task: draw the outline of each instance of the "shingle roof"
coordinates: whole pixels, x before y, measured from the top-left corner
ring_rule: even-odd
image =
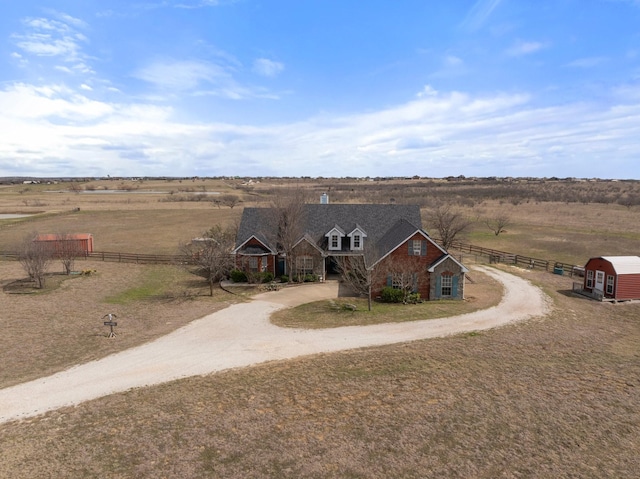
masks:
[[[304,227],[305,234],[323,249],[326,245],[325,234],[337,226],[346,232],[352,232],[356,227],[366,232],[368,242],[376,246],[375,256],[381,257],[416,231],[422,229],[420,210],[418,205],[364,204],[305,204]],[[269,208],[245,208],[242,217],[237,236],[236,247],[240,246],[252,236],[256,236],[268,246],[275,250],[275,245],[271,244],[276,236],[274,229],[273,210]]]

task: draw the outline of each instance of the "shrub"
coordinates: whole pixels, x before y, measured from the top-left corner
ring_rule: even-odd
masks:
[[[403,302],[405,296],[403,290],[393,288],[393,287],[388,286],[382,289],[381,296],[381,301],[389,303],[399,303]]]
[[[235,269],[231,271],[230,276],[233,282],[237,283],[242,282],[247,282],[248,280],[246,273],[243,271]]]
[[[405,303],[416,304],[422,302],[422,300],[420,298],[420,293],[410,293],[406,298]]]
[[[274,276],[273,273],[266,271],[268,272],[265,272],[261,273],[261,282],[264,283],[268,283],[274,280]]]
[[[280,278],[281,282],[285,283],[289,282],[289,276],[287,275],[281,275],[282,276]]]
[[[319,278],[318,279],[318,275],[314,274],[308,274],[304,276],[303,281],[306,282],[317,282]]]

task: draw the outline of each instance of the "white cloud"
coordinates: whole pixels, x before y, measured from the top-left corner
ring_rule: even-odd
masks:
[[[268,77],[274,77],[281,73],[284,69],[284,65],[282,63],[271,60],[264,58],[259,58],[254,61],[253,70],[260,75]]]
[[[235,100],[240,100],[252,98],[278,99],[278,95],[262,87],[248,86],[242,84],[235,79],[236,63],[228,62],[220,55],[221,64],[199,60],[163,60],[154,62],[134,72],[133,77],[151,83],[161,90],[189,94],[197,96],[215,96]]]
[[[568,63],[567,66],[569,67],[586,68],[590,68],[595,67],[607,61],[607,59],[603,57],[589,57],[577,59]]]
[[[325,115],[293,123],[256,126],[227,123],[177,122],[172,108],[137,102],[108,102],[92,100],[84,90],[74,91],[65,86],[16,84],[0,90],[0,128],[11,133],[0,138],[0,176],[10,176],[19,163],[21,174],[64,174],[201,175],[243,174],[242,165],[251,164],[251,174],[344,176],[421,174],[435,176],[464,175],[602,176],[598,165],[618,166],[618,170],[609,170],[608,176],[627,176],[633,173],[640,150],[636,132],[640,119],[640,106],[636,99],[620,97],[616,105],[608,108],[586,102],[548,107],[535,106],[530,95],[501,93],[480,96],[462,92],[438,92],[428,85],[414,100],[383,110],[332,117]],[[86,157],[93,157],[95,166],[87,173]]]
[[[509,56],[521,56],[531,54],[536,52],[548,46],[544,43],[532,41],[527,42],[523,41],[519,41],[506,51]]]
[[[83,45],[89,42],[87,37],[76,29],[87,27],[84,21],[63,13],[52,12],[52,16],[58,19],[40,17],[23,19],[24,32],[16,33],[10,36],[15,44],[23,53],[15,53],[14,58],[20,58],[25,65],[27,61],[26,57],[59,59],[64,63],[53,66],[58,70],[71,74],[75,73],[92,74],[93,70],[85,62],[86,56],[82,51]]]
[[[484,25],[494,10],[498,7],[502,0],[477,0],[467,14],[461,25],[462,28],[471,31],[477,30]]]
[[[220,79],[229,78],[229,75],[222,67],[208,62],[196,60],[169,60],[165,61],[157,61],[140,69],[133,74],[134,77],[153,84],[160,88],[164,89],[179,90],[191,90],[196,88],[204,82],[210,83],[214,83]]]

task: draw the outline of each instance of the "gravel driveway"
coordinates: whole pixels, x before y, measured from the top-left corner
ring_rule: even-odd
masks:
[[[190,376],[203,375],[232,368],[244,367],[267,361],[292,358],[305,355],[416,340],[496,327],[511,322],[543,316],[549,309],[548,299],[541,290],[525,280],[510,274],[489,268],[475,268],[502,282],[506,291],[500,304],[491,308],[459,316],[423,321],[313,330],[279,328],[271,324],[268,319],[271,313],[279,309],[307,302],[338,297],[338,283],[307,285],[259,295],[251,302],[234,305],[196,321],[155,341],[39,379],[0,390],[0,423],[39,415],[48,411],[135,388],[152,385]]]

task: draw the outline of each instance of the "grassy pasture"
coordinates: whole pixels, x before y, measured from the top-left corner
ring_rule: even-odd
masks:
[[[207,477],[244,478],[521,477],[634,477],[640,467],[640,353],[640,304],[601,304],[571,295],[571,278],[505,267],[544,287],[553,300],[555,309],[549,317],[491,331],[280,362],[118,394],[25,421],[3,425],[0,434],[0,477]],[[152,339],[241,298],[221,294],[213,299],[206,297],[206,285],[174,268],[82,261],[76,269],[97,269],[97,274],[63,281],[58,289],[35,295],[1,294],[0,388],[15,384]],[[98,250],[149,253],[173,253],[176,245],[218,222],[234,222],[241,209],[217,208],[207,201],[160,201],[179,194],[192,195],[203,189],[198,181],[181,183],[195,191],[178,191],[180,183],[145,181],[139,186],[158,193],[89,194],[68,192],[48,193],[52,187],[64,190],[66,185],[19,185],[0,189],[0,213],[40,212],[43,216],[28,220],[0,220],[0,250],[32,231],[53,232],[69,228],[94,234]],[[604,203],[512,201],[507,198],[455,203],[473,223],[465,237],[468,242],[505,251],[581,264],[590,256],[608,254],[640,254],[640,207]],[[205,190],[237,193],[247,205],[266,204],[272,191],[288,186],[285,181],[240,188],[240,182],[203,181]],[[506,233],[496,237],[481,223],[484,218],[505,210],[513,220]],[[347,180],[338,183],[346,201],[366,200],[372,189]],[[17,262],[0,262],[0,283],[4,285],[25,276]],[[117,340],[107,340],[101,317],[110,311],[118,314]],[[315,194],[328,186],[322,182],[303,182]],[[111,187],[112,181],[95,184],[95,188]],[[426,224],[430,205],[422,204]]]
[[[634,477],[639,466],[640,409],[639,304],[602,304],[569,295],[569,279],[544,273],[512,270],[544,286],[554,300],[555,310],[549,317],[481,333],[297,359],[135,390],[50,413],[44,417],[5,425],[0,432],[0,477],[106,477],[345,478],[422,477],[477,478]]]

